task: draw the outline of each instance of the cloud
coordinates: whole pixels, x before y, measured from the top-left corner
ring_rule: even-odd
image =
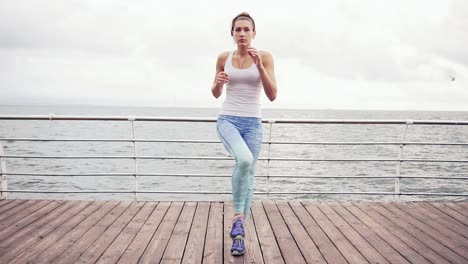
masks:
[[[254,44],[258,48],[268,50],[274,55],[279,89],[278,101],[272,104],[263,99],[267,107],[299,105],[324,108],[415,108],[419,106],[439,108],[466,108],[460,100],[468,97],[466,86],[468,78],[468,53],[466,49],[468,25],[468,4],[461,0],[405,1],[321,1],[314,3],[314,8],[306,8],[307,1],[278,2],[272,1],[267,7],[260,3],[232,3],[227,9],[226,4],[218,1],[162,3],[148,0],[131,3],[127,1],[56,0],[38,1],[3,1],[0,5],[0,104],[8,98],[26,96],[68,98],[118,104],[140,104],[158,106],[220,106],[220,101],[211,97],[209,87],[214,77],[216,56],[222,51],[236,49],[229,35],[230,19],[242,11],[248,11],[255,17],[258,32]],[[450,75],[456,76],[456,82],[450,82]]]
[[[463,45],[468,42],[468,36],[462,33],[464,28],[468,26],[467,20],[458,6],[463,4],[459,1],[453,1],[450,5],[445,1],[413,1],[409,3],[401,1],[368,1],[350,2],[340,1],[341,5],[335,5],[331,4],[312,9],[308,16],[300,16],[303,20],[293,16],[275,21],[271,18],[272,27],[279,32],[277,35],[269,34],[265,43],[275,43],[276,54],[285,57],[294,57],[327,75],[342,79],[350,80],[362,78],[373,81],[402,82],[421,80],[431,81],[439,78],[439,72],[453,73],[454,64],[458,63],[467,66],[468,62],[463,59],[468,53]],[[421,74],[420,68],[433,69],[433,78],[427,74]],[[441,60],[450,60],[452,65],[442,65],[435,62]]]

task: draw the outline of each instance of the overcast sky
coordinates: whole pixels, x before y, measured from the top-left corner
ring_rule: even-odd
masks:
[[[0,104],[83,104],[140,106],[219,107],[224,99],[212,97],[210,90],[214,78],[217,55],[223,51],[236,49],[230,34],[230,20],[241,11],[248,11],[256,20],[257,34],[252,46],[273,53],[278,89],[278,99],[271,104],[263,95],[263,106],[267,108],[354,109],[407,110],[468,110],[468,0],[404,0],[256,1],[165,1],[143,0],[136,1],[102,0],[14,0],[0,2]]]

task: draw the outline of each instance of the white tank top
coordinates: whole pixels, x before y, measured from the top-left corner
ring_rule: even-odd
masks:
[[[233,52],[229,54],[223,70],[228,74],[230,81],[226,85],[226,96],[221,109],[220,114],[227,115],[237,116],[254,117],[261,118],[261,108],[260,97],[262,89],[262,83],[260,74],[254,62],[251,67],[244,69],[235,68],[232,64]]]

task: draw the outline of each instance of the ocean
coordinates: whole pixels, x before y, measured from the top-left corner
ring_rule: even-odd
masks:
[[[320,201],[391,201],[394,197],[389,195],[363,195],[299,194],[305,192],[394,192],[394,178],[351,178],[355,176],[394,176],[399,162],[391,161],[380,162],[370,161],[273,161],[259,160],[257,164],[257,175],[285,176],[269,179],[258,177],[255,181],[255,192],[289,192],[293,194],[256,195],[255,199],[313,200]],[[34,121],[0,120],[0,138],[41,138],[130,139],[132,135],[131,123],[124,121]],[[401,142],[405,131],[405,125],[273,124],[271,132],[271,141],[338,142]],[[199,108],[115,107],[91,106],[0,106],[0,115],[50,115],[148,116],[177,117],[215,117],[219,109]],[[384,111],[350,110],[264,109],[262,117],[280,119],[354,119],[413,120],[468,120],[468,111]],[[134,152],[133,142],[29,142],[0,140],[5,155],[78,156],[131,156]],[[87,173],[135,173],[135,161],[122,159],[46,159],[6,158],[7,173]],[[136,180],[131,176],[77,176],[73,177],[10,175],[8,181],[8,190],[51,190],[55,191],[114,190],[133,190]],[[326,159],[397,159],[400,151],[399,145],[302,145],[279,144],[271,146],[271,158]],[[136,139],[218,140],[214,123],[166,122],[134,122]],[[175,174],[217,174],[228,175],[233,172],[234,160],[222,160],[138,159],[137,164],[138,173]],[[138,180],[138,189],[149,191],[186,191],[231,192],[230,177],[159,177],[141,176]],[[139,156],[229,157],[220,143],[188,143],[136,142],[136,151]],[[436,125],[413,126],[408,127],[405,142],[427,142],[468,143],[468,126]],[[468,162],[402,162],[399,173],[403,176],[425,176],[468,177]],[[427,179],[401,178],[400,183],[400,192],[445,193],[467,193],[468,181],[461,179]],[[467,146],[408,145],[403,148],[402,159],[433,159],[468,160]],[[10,193],[8,197],[14,199],[113,199],[126,200],[133,199],[133,194],[92,193],[80,194],[70,194]],[[230,194],[180,194],[175,193],[151,194],[138,194],[138,200],[197,200],[231,200]],[[433,197],[412,195],[400,197],[402,201],[425,200],[467,200],[468,197]],[[263,144],[260,158],[268,158],[268,144]],[[268,140],[270,135],[269,125],[264,123],[264,140]],[[343,176],[346,178],[308,178],[308,176]]]

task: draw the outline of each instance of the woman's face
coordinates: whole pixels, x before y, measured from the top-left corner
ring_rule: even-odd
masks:
[[[238,46],[244,46],[249,47],[251,44],[251,42],[255,35],[255,31],[253,31],[253,26],[251,22],[251,21],[243,19],[239,20],[236,20],[234,25],[233,32],[233,38],[235,42]]]

